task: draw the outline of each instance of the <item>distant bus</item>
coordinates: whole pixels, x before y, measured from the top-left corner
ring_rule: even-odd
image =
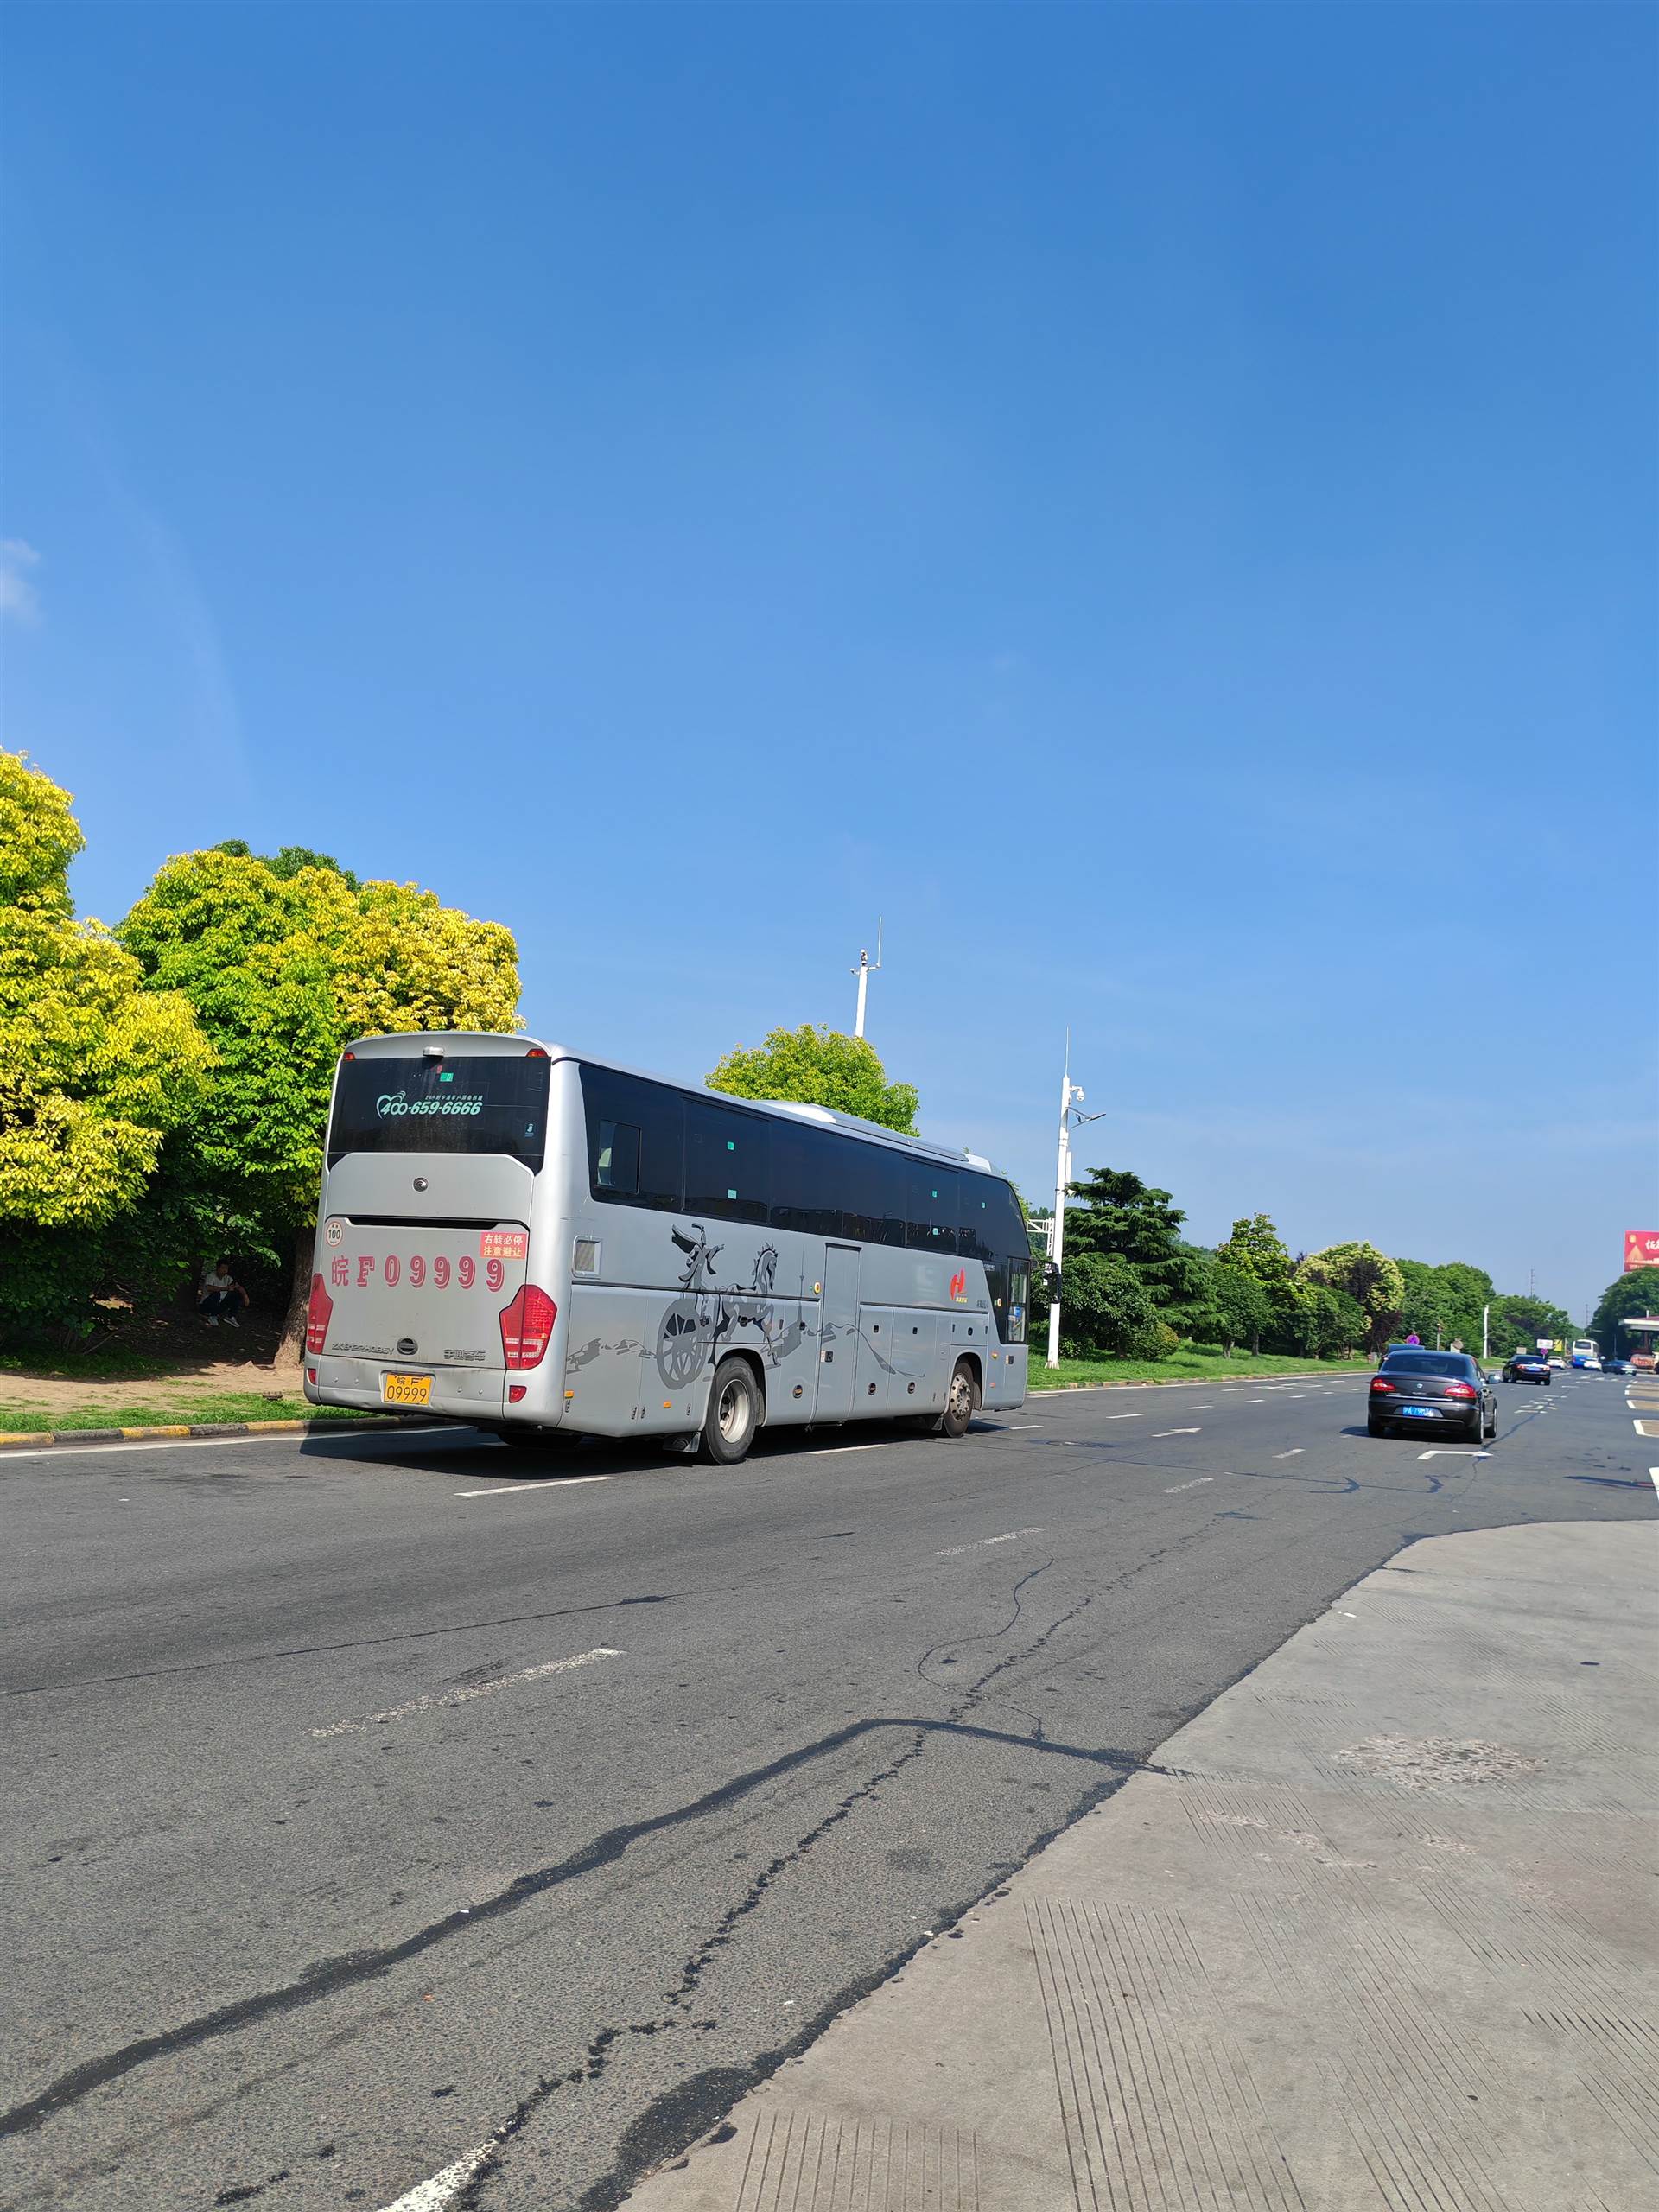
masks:
[[[361,1039],[340,1060],[332,1102],[306,1337],[305,1395],[318,1404],[410,1410],[486,1427],[514,1444],[575,1436],[648,1436],[723,1464],[742,1459],[759,1427],[903,1417],[959,1437],[978,1408],[1015,1409],[1026,1397],[1029,1245],[1018,1200],[988,1160],[810,1105],[741,1102],[518,1037],[429,1033]]]
[[[1586,1338],[1573,1341],[1571,1347],[1571,1363],[1573,1368],[1583,1368],[1592,1362],[1599,1362],[1599,1347],[1596,1340]]]

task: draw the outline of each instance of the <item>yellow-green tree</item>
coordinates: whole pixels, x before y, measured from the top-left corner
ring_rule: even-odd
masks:
[[[385,881],[360,884],[321,855],[267,861],[238,847],[194,852],[169,860],[121,925],[118,935],[156,991],[183,994],[218,1054],[213,1097],[194,1135],[185,1170],[203,1217],[223,1223],[222,1236],[268,1260],[288,1259],[293,1270],[288,1338],[294,1340],[308,1277],[329,1088],[338,1053],[350,1037],[375,1031],[461,1029],[508,1032],[518,1026],[516,943],[508,929],[442,906],[435,893]]]
[[[1344,1294],[1358,1307],[1364,1319],[1366,1349],[1374,1353],[1381,1351],[1400,1320],[1406,1297],[1404,1280],[1398,1264],[1369,1243],[1359,1241],[1337,1244],[1306,1256],[1297,1266],[1299,1283]]]
[[[853,1115],[906,1134],[913,1134],[919,1095],[912,1084],[888,1083],[883,1064],[869,1042],[809,1023],[793,1030],[779,1027],[769,1033],[762,1046],[750,1049],[739,1046],[725,1055],[706,1078],[709,1088],[741,1097],[811,1103]]]
[[[35,1332],[57,1329],[86,1297],[100,1265],[99,1233],[143,1199],[167,1137],[197,1114],[207,1092],[213,1052],[184,996],[146,989],[140,963],[97,922],[76,919],[67,886],[67,867],[84,845],[70,796],[19,753],[0,752],[0,1217],[5,1257],[0,1267],[0,1333]]]

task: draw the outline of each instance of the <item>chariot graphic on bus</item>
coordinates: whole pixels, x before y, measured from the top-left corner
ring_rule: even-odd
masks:
[[[948,1437],[963,1434],[979,1408],[1015,1408],[1025,1399],[1029,1246],[1018,1200],[987,1160],[813,1106],[739,1101],[518,1037],[420,1033],[361,1039],[341,1056],[330,1116],[306,1344],[306,1395],[319,1403],[405,1408],[483,1427],[516,1444],[639,1436],[723,1462],[744,1457],[760,1427],[905,1418]]]

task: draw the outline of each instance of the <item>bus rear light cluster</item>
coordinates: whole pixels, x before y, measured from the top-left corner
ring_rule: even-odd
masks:
[[[556,1305],[550,1296],[535,1284],[526,1284],[500,1313],[499,1320],[505,1364],[510,1371],[522,1371],[537,1367],[547,1351],[557,1315]]]
[[[325,1348],[333,1311],[333,1301],[327,1291],[323,1275],[320,1272],[314,1274],[308,1309],[306,1330],[306,1349],[312,1353],[321,1353]]]

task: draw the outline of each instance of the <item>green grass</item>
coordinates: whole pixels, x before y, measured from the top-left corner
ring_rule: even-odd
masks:
[[[259,1393],[230,1392],[182,1394],[165,1408],[149,1404],[80,1406],[62,1410],[0,1402],[0,1433],[61,1433],[79,1429],[171,1426],[188,1423],[251,1421],[323,1417],[351,1421],[365,1416],[351,1409],[316,1407],[297,1395],[269,1396]]]
[[[1178,1353],[1165,1360],[1062,1359],[1058,1370],[1047,1369],[1042,1347],[1033,1345],[1028,1363],[1027,1388],[1033,1392],[1077,1384],[1170,1380],[1204,1380],[1369,1370],[1373,1363],[1363,1355],[1343,1360],[1324,1360],[1239,1353],[1228,1357]]]

